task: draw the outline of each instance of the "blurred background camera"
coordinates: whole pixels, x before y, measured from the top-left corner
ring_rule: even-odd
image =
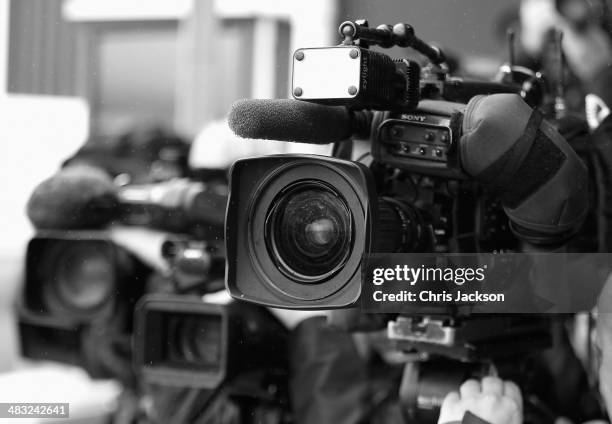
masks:
[[[247,417],[245,422],[259,422],[263,415],[269,416],[265,422],[284,422],[288,406],[287,390],[288,376],[288,331],[268,310],[257,306],[236,302],[222,304],[208,303],[196,296],[170,296],[150,295],[141,299],[135,311],[136,324],[134,341],[135,349],[134,363],[142,384],[147,386],[146,393],[154,397],[157,389],[164,388],[166,397],[175,397],[177,404],[164,410],[156,401],[155,416],[178,422],[194,422],[211,413],[217,403],[229,402],[238,406],[241,416]]]
[[[93,376],[100,378],[120,378],[130,382],[130,339],[132,324],[132,311],[136,302],[144,292],[147,280],[152,270],[127,251],[114,244],[110,237],[103,232],[77,232],[70,234],[49,231],[40,234],[30,241],[27,253],[24,291],[19,305],[19,320],[22,354],[28,358],[60,361],[82,366]]]
[[[196,297],[170,296],[144,297],[136,310],[136,346],[138,351],[134,360],[146,381],[165,385],[214,389],[233,380],[244,373],[270,371],[277,367],[277,372],[285,372],[287,334],[283,326],[265,309],[233,302],[225,305],[221,304],[206,303]]]

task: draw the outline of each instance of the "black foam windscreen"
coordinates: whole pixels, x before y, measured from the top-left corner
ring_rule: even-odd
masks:
[[[347,108],[340,106],[329,106],[301,101],[282,99],[268,100],[260,99],[242,100],[233,103],[229,116],[229,126],[236,135],[244,138],[273,140],[308,143],[313,144],[327,144],[345,140],[350,137],[353,131],[352,115]]]
[[[118,211],[117,204],[117,189],[109,175],[97,168],[88,166],[75,166],[66,168],[39,184],[32,193],[27,205],[27,215],[36,229],[59,229],[63,230],[76,229],[93,229],[102,227],[114,219]]]

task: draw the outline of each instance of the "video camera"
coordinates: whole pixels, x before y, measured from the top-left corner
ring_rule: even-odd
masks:
[[[552,176],[572,172],[581,178],[570,183],[572,189],[585,186],[583,165],[561,139],[562,150],[542,139],[541,118],[519,99],[520,87],[497,83],[464,83],[477,90],[460,90],[469,96],[451,96],[452,101],[446,100],[446,91],[416,90],[427,77],[411,78],[389,91],[387,74],[396,63],[381,52],[371,52],[362,45],[377,39],[382,46],[407,44],[398,34],[412,34],[407,25],[381,26],[375,30],[359,23],[342,23],[339,30],[348,46],[298,50],[293,78],[293,93],[299,84],[301,101],[244,101],[234,104],[229,123],[238,135],[249,138],[264,138],[317,143],[334,142],[341,146],[351,136],[370,138],[371,165],[339,158],[283,155],[240,160],[232,168],[226,226],[226,242],[228,258],[227,287],[234,297],[278,307],[305,309],[348,307],[359,299],[361,257],[370,252],[463,252],[467,253],[517,251],[520,240],[538,241],[532,230],[520,228],[519,219],[507,219],[508,210],[519,210],[520,198],[535,192]],[[586,209],[585,199],[572,192],[571,208],[574,221],[541,229],[553,238],[567,238]],[[332,82],[345,79],[350,72],[358,91],[351,97],[329,89],[324,96],[321,90]],[[531,132],[531,151],[514,152],[525,162],[505,167],[528,125]],[[443,53],[412,35],[411,43],[433,61],[432,67],[443,62]],[[333,61],[341,54],[351,61],[350,49],[357,51],[358,65],[349,70]],[[500,194],[512,178],[525,180],[517,192],[505,197]],[[505,127],[506,120],[521,116],[520,126]],[[472,95],[505,92],[495,99]],[[377,90],[367,77],[386,87]],[[302,69],[312,55],[316,64]],[[319,93],[311,95],[308,87],[319,87]],[[360,110],[365,106],[386,110],[380,111]],[[324,64],[325,55],[332,56],[332,64]],[[389,65],[386,72],[379,69],[381,62]],[[468,122],[486,119],[487,125]],[[546,162],[543,172],[533,169]],[[395,92],[385,98],[376,94]],[[411,97],[408,102],[392,100]],[[331,102],[345,106],[326,106]],[[505,171],[504,181],[497,179]],[[369,56],[389,59],[372,60]]]
[[[81,366],[93,377],[102,378],[114,377],[130,384],[130,339],[132,323],[132,312],[136,302],[145,290],[145,286],[153,270],[127,250],[116,245],[108,231],[46,231],[40,233],[29,242],[26,257],[25,286],[18,307],[19,324],[22,354],[27,358],[58,361]]]
[[[240,422],[280,424],[289,417],[288,384],[288,331],[265,307],[227,300],[224,296],[215,302],[202,298],[202,292],[214,297],[222,294],[224,263],[214,254],[207,260],[203,259],[207,254],[200,242],[185,242],[169,241],[164,244],[163,252],[173,264],[172,268],[173,292],[148,294],[141,298],[134,310],[133,365],[139,384],[139,394],[151,404],[144,412],[148,419],[154,422],[225,422],[228,418],[226,408],[241,417]]]
[[[224,385],[235,384],[236,380],[248,375],[265,372],[268,378],[286,376],[287,342],[287,330],[264,308],[237,302],[226,304],[205,303],[199,296],[172,296],[148,295],[141,300],[135,311],[136,322],[135,339],[135,365],[145,382],[169,386],[188,387],[215,390]]]
[[[144,185],[130,185],[121,187],[118,195],[121,211],[118,218],[123,225],[160,229],[169,232],[159,251],[167,266],[166,272],[144,294],[134,308],[132,340],[132,366],[137,378],[139,395],[152,406],[143,411],[148,419],[155,422],[214,422],[227,420],[231,411],[241,417],[239,422],[283,422],[288,407],[287,394],[287,330],[263,307],[236,302],[216,304],[203,300],[202,295],[218,296],[224,288],[225,250],[223,239],[224,212],[227,196],[226,173],[200,170],[197,177]]]
[[[222,289],[225,261],[223,238],[223,216],[227,194],[226,172],[208,172],[204,175],[149,184],[115,185],[97,168],[83,168],[79,173],[70,170],[50,179],[33,194],[32,208],[37,216],[51,217],[43,223],[54,229],[40,229],[27,247],[24,288],[18,307],[22,354],[27,358],[53,360],[83,366],[93,377],[118,378],[129,386],[135,384],[132,368],[132,349],[131,342],[134,307],[142,295],[148,292],[178,293],[211,290],[210,285],[215,283],[217,291]],[[80,182],[82,193],[70,187]],[[92,224],[91,216],[99,216],[96,226]],[[98,203],[106,205],[103,209],[92,207]],[[71,222],[65,216],[73,217]]]
[[[550,250],[568,241],[583,221],[586,208],[586,170],[566,141],[554,131],[537,110],[549,99],[541,75],[515,82],[469,81],[449,76],[441,50],[420,40],[408,24],[382,25],[373,30],[363,21],[341,23],[339,31],[343,39],[341,46],[299,49],[295,52],[291,92],[296,100],[244,100],[233,105],[229,126],[241,137],[326,144],[335,143],[336,157],[281,155],[239,160],[232,166],[226,224],[227,288],[233,298],[286,309],[328,309],[352,307],[361,297],[363,257],[371,253],[440,253],[519,252],[526,243]],[[462,379],[496,361],[512,363],[520,355],[550,346],[549,319],[535,318],[453,316],[445,307],[390,319],[388,336],[400,350],[421,352],[427,359],[426,364],[412,363],[414,369],[450,359],[458,370],[471,363]],[[414,419],[423,410],[436,410],[449,387],[437,377],[430,381],[414,383],[405,395]],[[411,47],[430,61],[424,68],[408,59],[393,59],[381,52],[368,49],[370,45]],[[356,160],[349,160],[352,138],[369,139],[370,151]],[[553,218],[541,216],[547,206],[560,213]],[[434,398],[410,390],[426,386]],[[485,348],[503,344],[503,353]],[[439,335],[454,335],[442,344]],[[405,376],[411,381],[418,373]]]

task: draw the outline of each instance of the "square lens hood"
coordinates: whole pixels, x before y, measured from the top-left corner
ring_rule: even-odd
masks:
[[[230,171],[230,193],[226,218],[226,249],[227,253],[226,286],[232,297],[272,307],[287,309],[329,309],[350,307],[358,301],[361,291],[361,268],[363,255],[371,251],[372,237],[372,222],[376,222],[377,205],[372,205],[372,199],[377,199],[373,179],[368,168],[361,163],[314,155],[276,155],[264,157],[236,161]],[[333,272],[318,280],[301,281],[282,271],[267,235],[267,228],[270,224],[270,211],[276,207],[284,190],[301,183],[314,183],[324,185],[346,206],[351,218],[350,246],[341,265]]]

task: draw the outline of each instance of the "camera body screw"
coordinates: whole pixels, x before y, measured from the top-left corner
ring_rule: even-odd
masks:
[[[304,58],[304,52],[302,50],[298,50],[295,54],[295,59],[299,61],[302,61]]]
[[[350,58],[355,59],[359,57],[359,51],[356,49],[351,49],[349,53]]]
[[[302,96],[303,92],[304,91],[300,88],[302,87],[295,87],[293,91],[293,93],[295,97],[299,97]]]
[[[350,86],[348,89],[348,91],[349,95],[353,95],[357,94],[358,88],[354,86]]]

